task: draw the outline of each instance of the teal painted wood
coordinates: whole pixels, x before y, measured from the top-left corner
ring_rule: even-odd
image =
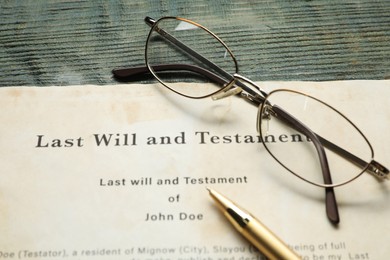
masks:
[[[143,23],[143,18],[147,15],[157,18],[168,15],[186,17],[199,22],[218,34],[233,50],[239,62],[241,73],[255,80],[334,80],[357,79],[390,79],[390,1],[241,1],[225,0],[209,1],[205,0],[121,1],[74,1],[44,0],[14,1],[0,0],[0,86],[31,85],[45,86],[79,84],[116,84],[111,75],[111,70],[118,67],[144,65],[143,56],[145,39],[149,28]]]

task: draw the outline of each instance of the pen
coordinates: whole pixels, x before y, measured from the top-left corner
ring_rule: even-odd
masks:
[[[269,259],[286,260],[294,260],[302,258],[293,251],[271,231],[258,220],[249,213],[219,193],[214,190],[207,188],[211,196],[216,202],[218,206],[227,218],[240,233],[248,240],[262,253]]]

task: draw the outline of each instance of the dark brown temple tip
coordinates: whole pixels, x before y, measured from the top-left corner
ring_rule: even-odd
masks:
[[[112,72],[115,78],[127,78],[129,77],[147,73],[149,72],[148,68],[145,66],[138,66],[140,67],[124,68],[113,69]]]
[[[326,210],[327,216],[330,221],[333,225],[335,225],[339,224],[340,220],[339,211],[338,213],[338,208],[335,195],[334,190],[333,188],[326,188],[326,200],[325,198],[326,206]]]

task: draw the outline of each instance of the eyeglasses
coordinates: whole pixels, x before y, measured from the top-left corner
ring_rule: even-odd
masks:
[[[215,100],[234,95],[247,101],[258,109],[257,128],[261,141],[266,149],[275,160],[287,170],[299,178],[311,184],[325,188],[327,216],[332,223],[339,223],[339,217],[334,188],[348,183],[367,172],[380,179],[387,179],[389,175],[388,169],[374,160],[374,154],[372,146],[362,132],[346,116],[330,105],[312,96],[297,91],[285,89],[275,90],[269,93],[263,90],[250,80],[238,74],[238,64],[232,52],[219,37],[202,25],[184,18],[172,17],[166,17],[156,20],[146,16],[145,21],[151,28],[146,42],[145,53],[146,66],[113,70],[114,76],[119,79],[124,79],[147,73],[151,73],[161,84],[176,93],[188,98],[198,99],[210,97]],[[185,82],[198,84],[181,84]]]

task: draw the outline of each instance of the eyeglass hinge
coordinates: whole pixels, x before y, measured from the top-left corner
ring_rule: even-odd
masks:
[[[374,160],[372,160],[367,170],[375,176],[381,179],[389,179],[389,170],[381,164]]]

